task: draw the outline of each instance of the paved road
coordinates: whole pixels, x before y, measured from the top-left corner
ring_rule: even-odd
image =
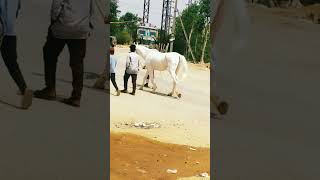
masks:
[[[320,124],[318,112],[320,87],[318,82],[320,75],[319,66],[320,26],[298,21],[294,19],[271,16],[263,9],[251,9],[252,23],[250,34],[251,38],[248,49],[242,53],[231,57],[221,55],[218,61],[217,83],[219,94],[233,96],[232,106],[228,120],[215,122],[214,127],[214,164],[216,171],[216,179],[221,180],[303,180],[316,180],[320,178],[319,163],[319,128]],[[221,43],[229,41],[225,39],[220,39]],[[218,49],[223,54],[224,48]]]
[[[149,138],[170,143],[206,147],[210,147],[210,119],[209,114],[210,110],[209,106],[210,84],[210,71],[206,69],[189,64],[189,70],[185,79],[177,86],[177,90],[182,94],[182,98],[172,97],[166,96],[172,90],[172,79],[167,71],[155,71],[157,87],[156,94],[152,93],[150,88],[146,88],[142,91],[138,89],[135,96],[123,93],[119,96],[114,96],[114,86],[110,87],[112,95],[110,96],[111,110],[111,127],[112,131],[130,132],[145,136]],[[130,49],[128,48],[116,48],[115,52],[118,62],[116,73],[116,78],[119,88],[123,90],[123,76],[125,69],[126,58]],[[130,123],[136,123],[138,122],[159,123],[162,127],[148,130],[128,127],[117,128],[118,124]],[[146,71],[147,70],[141,70],[138,75],[137,85],[139,89]],[[129,92],[131,92],[131,79],[128,80]],[[144,63],[143,58],[140,62]]]
[[[78,109],[70,107],[58,102],[51,102],[35,99],[32,108],[26,111],[15,108],[19,103],[20,97],[17,96],[17,88],[9,76],[2,60],[0,61],[0,80],[2,84],[0,92],[0,140],[1,144],[0,151],[0,179],[13,180],[86,180],[91,179],[98,180],[106,180],[106,163],[107,101],[107,95],[105,92],[97,91],[84,87],[82,107]],[[52,1],[32,0],[27,1],[23,1],[22,8],[18,26],[19,62],[26,79],[29,85],[32,89],[38,89],[44,86],[42,51],[46,36],[49,20],[49,9]],[[85,60],[85,70],[87,74],[85,82],[86,86],[91,86],[93,83],[92,77],[97,73],[101,72],[106,48],[105,27],[99,19],[97,26],[93,36],[88,41],[87,56]],[[58,80],[57,85],[58,96],[65,97],[70,95],[71,87],[71,73],[68,63],[68,53],[65,51],[59,60],[57,76]]]

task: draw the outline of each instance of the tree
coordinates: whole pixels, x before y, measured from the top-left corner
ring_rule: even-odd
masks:
[[[188,59],[192,58],[193,62],[198,62],[202,63],[210,61],[210,43],[207,43],[211,40],[209,39],[210,35],[210,0],[201,0],[197,2],[199,3],[194,3],[184,10],[183,10],[181,14],[178,14],[178,17],[176,21],[176,26],[174,47],[174,51],[178,52],[185,55]]]
[[[133,41],[137,39],[137,28],[138,30],[137,21],[139,20],[138,15],[136,15],[130,12],[128,12],[119,18],[119,21],[124,22],[129,22],[119,25],[120,30],[121,29],[125,29],[130,35]]]
[[[129,44],[131,40],[130,34],[125,30],[121,30],[123,31],[118,32],[116,36],[117,38],[117,43],[122,44]]]
[[[118,21],[118,15],[121,11],[118,10],[119,6],[118,8],[118,0],[111,0],[110,3],[110,14],[109,21],[114,22]],[[116,36],[117,30],[116,26],[115,24],[111,24],[110,27],[110,34],[114,36],[115,34]]]

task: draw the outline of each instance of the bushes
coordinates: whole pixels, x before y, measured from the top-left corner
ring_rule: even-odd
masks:
[[[131,41],[131,37],[129,33],[130,32],[128,32],[124,30],[121,31],[116,34],[117,42],[119,44],[129,44]]]

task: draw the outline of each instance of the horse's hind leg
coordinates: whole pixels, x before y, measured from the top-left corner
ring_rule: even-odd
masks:
[[[172,91],[167,95],[169,96],[173,96],[174,95],[176,91],[176,87],[178,82],[176,74],[174,70],[172,69],[170,69],[169,72],[173,80],[173,86]]]

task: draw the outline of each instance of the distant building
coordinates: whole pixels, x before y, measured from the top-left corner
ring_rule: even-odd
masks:
[[[144,25],[146,26],[141,25],[138,27],[137,32],[137,38],[140,42],[142,44],[155,44],[158,37],[158,28],[155,26],[151,26],[150,24],[148,25]]]

